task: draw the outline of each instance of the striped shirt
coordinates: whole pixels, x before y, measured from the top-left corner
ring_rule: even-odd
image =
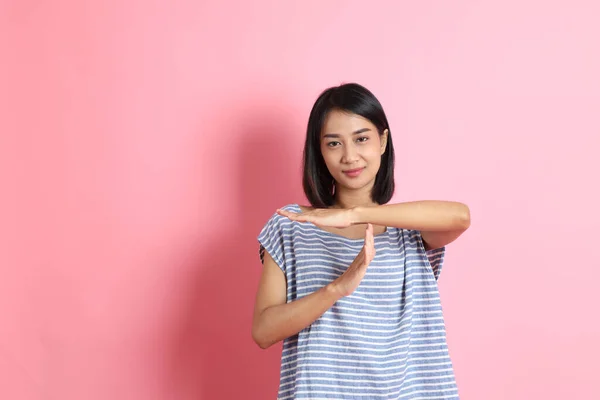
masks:
[[[278,400],[305,399],[458,399],[458,392],[446,341],[445,326],[437,284],[446,248],[426,251],[419,231],[387,227],[385,232],[374,236],[376,254],[358,288],[349,296],[340,299],[316,321],[295,335],[284,340],[281,361]],[[350,239],[321,229],[312,224],[294,222],[275,213],[267,222],[258,236],[260,258],[263,262],[265,249],[285,274],[287,281],[287,303],[310,294],[336,279],[352,262],[363,246],[365,239]],[[296,203],[282,208],[292,212],[302,212]]]

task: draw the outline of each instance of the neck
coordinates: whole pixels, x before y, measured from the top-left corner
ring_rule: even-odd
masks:
[[[374,206],[378,204],[372,200],[371,195],[371,187],[358,190],[343,190],[336,191],[335,198],[335,205],[332,207],[337,208],[350,209],[356,207],[363,207]]]

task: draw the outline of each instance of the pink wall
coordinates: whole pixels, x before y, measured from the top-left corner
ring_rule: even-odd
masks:
[[[378,2],[366,8],[364,1],[231,2],[203,1],[11,1],[0,4],[0,175],[2,191],[0,213],[0,398],[15,400],[274,399],[277,387],[279,347],[261,352],[251,341],[250,326],[254,294],[260,270],[255,239],[264,222],[278,206],[301,199],[299,165],[308,111],[321,89],[345,81],[357,81],[374,90],[386,108],[398,151],[398,201],[427,198],[456,199],[472,206],[472,228],[450,248],[440,283],[447,320],[449,343],[463,400],[599,399],[600,327],[597,292],[600,264],[594,250],[600,220],[598,187],[600,131],[600,8],[595,1],[462,1]]]

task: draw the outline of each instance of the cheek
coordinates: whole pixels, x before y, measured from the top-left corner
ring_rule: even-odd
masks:
[[[381,150],[380,143],[376,142],[377,141],[373,141],[367,146],[365,146],[363,153],[365,157],[372,161],[376,160],[380,160],[381,156]]]
[[[335,163],[335,157],[332,151],[326,151],[329,149],[324,149],[322,146],[321,150],[321,154],[326,165],[329,170],[331,170],[331,168]]]
[[[380,168],[381,164],[381,152],[380,147],[378,142],[373,145],[371,145],[364,149],[363,156],[366,161],[367,161],[369,168],[372,172],[372,173],[376,173]]]

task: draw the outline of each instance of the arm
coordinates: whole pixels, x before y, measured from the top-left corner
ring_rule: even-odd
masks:
[[[311,324],[329,309],[341,296],[333,283],[326,286],[308,295],[290,303],[286,303],[286,279],[283,273],[269,254],[265,250],[264,257],[264,264],[256,299],[254,313],[252,332],[253,339],[261,348],[265,349],[278,342],[299,332]]]
[[[306,296],[286,304],[286,279],[284,274],[272,257],[265,248],[263,260],[263,270],[256,298],[252,330],[253,339],[261,348],[265,349],[282,340],[296,334],[310,325],[320,317],[340,299],[353,293],[359,285],[375,255],[375,250],[372,225],[367,223],[364,245],[353,261],[341,275],[329,284]]]
[[[470,211],[467,205],[458,202],[442,201],[415,201],[395,204],[382,205],[371,207],[357,207],[352,210],[352,220],[353,224],[366,223],[421,231],[421,235],[427,250],[442,247],[454,241],[470,227]]]

